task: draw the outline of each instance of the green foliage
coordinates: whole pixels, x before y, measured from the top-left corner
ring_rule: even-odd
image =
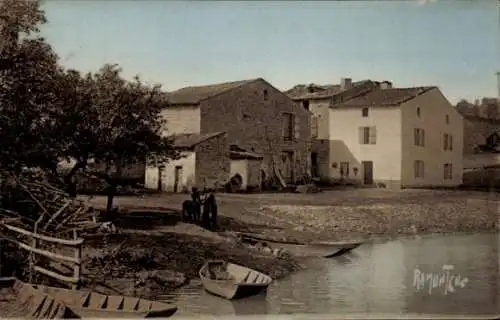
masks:
[[[146,85],[137,77],[130,82],[121,76],[121,69],[116,65],[105,65],[97,72],[84,75],[75,70],[66,70],[59,65],[57,56],[43,38],[37,37],[38,25],[46,21],[44,14],[40,9],[38,1],[26,0],[0,0],[0,140],[2,144],[0,151],[0,171],[19,173],[24,168],[38,168],[56,175],[60,160],[76,160],[75,164],[62,180],[68,186],[73,176],[80,170],[88,169],[91,160],[101,165],[99,170],[92,169],[92,173],[105,180],[115,189],[120,182],[121,168],[139,163],[144,163],[146,158],[159,161],[166,161],[179,156],[172,146],[172,141],[162,135],[164,123],[160,115],[161,110],[166,104],[166,98],[160,87]]]

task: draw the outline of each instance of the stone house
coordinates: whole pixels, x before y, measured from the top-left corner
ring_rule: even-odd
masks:
[[[279,172],[287,183],[294,183],[309,176],[310,144],[310,112],[295,103],[286,95],[262,78],[256,79],[193,87],[189,87],[168,93],[168,104],[161,114],[167,122],[165,134],[208,134],[221,131],[226,132],[228,145],[237,147],[242,150],[262,155],[262,160],[259,166],[262,182],[274,177],[275,172]]]
[[[330,177],[352,179],[365,185],[381,185],[398,188],[459,186],[462,182],[463,164],[463,118],[449,102],[437,87],[415,87],[413,88],[400,88],[378,89],[353,99],[333,105],[330,109],[330,128],[331,140],[335,140],[330,159],[332,163],[338,163],[337,169],[331,166]]]
[[[164,163],[146,167],[145,182],[145,188],[169,192],[183,192],[190,191],[193,186],[212,188],[217,188],[229,179],[230,167],[230,162],[228,157],[229,149],[227,142],[227,134],[223,132],[215,132],[207,134],[179,134],[173,135],[173,140],[174,146],[181,152],[181,158]]]
[[[304,85],[298,85],[287,91],[286,94],[299,105],[310,112],[311,116],[311,138],[312,142],[311,157],[311,173],[313,177],[327,182],[331,178],[329,172],[330,160],[330,149],[329,145],[330,135],[329,123],[330,111],[330,106],[341,101],[346,101],[350,99],[367,93],[376,88],[388,88],[393,85],[387,81],[382,82],[367,80],[352,82],[352,78],[341,78],[339,85],[318,85],[314,84]]]
[[[389,82],[373,83],[363,89],[357,88],[344,90],[339,93],[334,94],[319,107],[326,110],[319,114],[328,120],[318,122],[318,139],[313,151],[312,158],[317,157],[318,175],[331,182],[341,182],[399,188],[448,186],[457,186],[462,183],[463,161],[463,118],[436,87],[393,88]],[[321,152],[322,157],[315,156],[316,149]]]

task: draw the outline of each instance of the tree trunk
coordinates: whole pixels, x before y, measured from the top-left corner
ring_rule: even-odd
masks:
[[[108,214],[112,211],[113,207],[113,202],[115,194],[116,196],[117,186],[115,182],[108,182],[109,184],[107,195],[107,204],[106,211]]]
[[[87,163],[81,162],[77,162],[74,166],[66,176],[64,176],[64,182],[66,186],[67,191],[71,199],[72,198],[76,198],[77,194],[77,181],[74,181],[74,177],[78,170],[81,169],[85,168],[86,164]]]

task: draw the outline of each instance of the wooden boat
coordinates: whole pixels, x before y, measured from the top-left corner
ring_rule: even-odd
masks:
[[[313,242],[309,243],[289,242],[285,242],[267,239],[254,235],[244,234],[240,234],[240,238],[243,242],[260,247],[267,247],[274,251],[274,250],[279,249],[284,250],[297,257],[321,257],[326,258],[338,256],[346,253],[360,246],[363,243],[359,241],[353,242]]]
[[[80,318],[114,317],[127,318],[159,318],[170,317],[177,311],[177,307],[170,304],[133,297],[114,295],[106,295],[94,292],[74,290],[38,285],[33,285],[34,288],[43,293],[51,296],[68,307]]]
[[[204,288],[207,292],[230,300],[242,298],[258,294],[266,290],[273,280],[270,276],[249,268],[238,265],[221,260],[212,260],[205,263],[199,271],[199,275]]]

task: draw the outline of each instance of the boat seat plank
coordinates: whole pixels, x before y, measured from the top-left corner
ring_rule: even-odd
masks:
[[[47,298],[47,296],[45,295],[34,295],[33,298],[29,307],[29,310],[31,310],[31,314],[30,315],[34,317],[38,317],[40,315],[43,308],[43,306]]]
[[[87,306],[91,309],[101,309],[102,306],[106,298],[106,295],[101,294],[93,292],[90,295],[90,299],[89,306]]]
[[[106,296],[104,300],[101,305],[101,309],[107,309],[109,296]]]
[[[127,297],[124,299],[123,310],[128,311],[135,311],[139,301],[139,298],[131,297]]]
[[[111,310],[120,310],[120,304],[123,308],[123,302],[124,298],[119,296],[108,296],[108,309]]]
[[[85,308],[89,307],[90,304],[91,294],[90,292],[86,292],[84,293],[82,292],[81,298],[81,302],[80,306]]]
[[[243,282],[246,282],[244,283],[248,282],[249,276],[250,278],[251,271],[248,271],[248,272],[244,279],[243,278]]]
[[[54,308],[55,301],[53,298],[47,295],[47,298],[43,304],[39,314],[39,317],[43,319],[49,319],[49,316],[52,311],[53,306]]]

